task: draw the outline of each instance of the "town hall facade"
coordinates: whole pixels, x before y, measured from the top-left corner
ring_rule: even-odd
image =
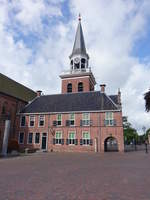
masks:
[[[37,91],[37,97],[33,99],[30,103],[25,106],[17,116],[16,125],[16,132],[15,134],[21,148],[37,149],[45,151],[76,152],[100,152],[109,151],[110,147],[115,150],[120,152],[124,151],[123,127],[122,118],[121,91],[120,91],[115,95],[107,95],[105,89],[105,84],[101,84],[99,92],[94,90],[96,82],[91,69],[89,66],[89,56],[86,50],[82,28],[80,17],[79,20],[73,50],[70,56],[70,69],[60,75],[62,81],[61,94],[47,95],[42,95],[41,91]]]

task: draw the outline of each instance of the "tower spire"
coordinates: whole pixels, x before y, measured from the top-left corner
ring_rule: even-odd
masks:
[[[84,39],[82,27],[81,22],[81,16],[79,12],[78,23],[77,30],[76,32],[75,39],[72,52],[70,56],[71,64],[71,72],[72,70],[77,72],[78,71],[86,71],[87,68],[88,70],[88,63],[89,57],[86,51],[86,49]]]
[[[79,12],[79,15],[78,20],[81,21],[81,14]]]
[[[88,57],[88,53],[87,55],[86,50],[84,39],[82,27],[81,22],[81,16],[79,12],[79,16],[78,18],[79,22],[77,28],[75,39],[75,41],[73,46],[72,55],[71,53],[70,58],[75,55],[83,55],[87,57]]]

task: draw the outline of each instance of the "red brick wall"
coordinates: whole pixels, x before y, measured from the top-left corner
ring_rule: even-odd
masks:
[[[75,78],[62,79],[62,93],[67,93],[67,87],[68,83],[72,83],[72,92],[78,92],[78,83],[82,82],[83,84],[83,91],[85,92],[92,91],[94,90],[94,86],[91,81],[89,76],[84,76],[86,77],[77,77],[74,79]]]
[[[20,132],[24,132],[25,134],[25,140],[23,145],[19,145],[23,148],[27,147],[30,148],[41,148],[41,141],[40,139],[40,144],[34,144],[34,141],[32,145],[27,144],[27,141],[28,133],[31,132],[35,133],[38,132],[41,134],[41,139],[42,137],[42,133],[47,133],[48,139],[48,151],[75,151],[79,152],[88,151],[95,151],[95,139],[97,139],[98,143],[98,147],[97,147],[99,152],[103,152],[104,150],[104,143],[105,139],[111,136],[117,139],[119,150],[119,151],[123,151],[124,149],[123,129],[122,124],[122,113],[120,112],[114,112],[114,118],[116,121],[116,126],[112,127],[105,127],[104,124],[105,113],[90,113],[90,120],[92,120],[92,126],[80,126],[80,120],[82,120],[82,113],[76,113],[75,116],[75,126],[70,127],[66,127],[66,122],[69,118],[69,114],[63,114],[62,117],[62,125],[57,127],[53,127],[53,121],[55,121],[57,117],[57,114],[45,115],[45,126],[43,127],[38,127],[38,115],[36,115],[35,126],[36,127],[30,127],[28,126],[29,120],[29,116],[26,116],[27,126],[25,127],[19,127],[20,123],[19,120],[19,116],[17,119],[17,124],[16,137],[18,138],[19,131]],[[64,145],[53,145],[53,140],[54,136],[52,135],[50,127],[56,132],[58,130],[62,131],[63,136],[64,140],[65,138]],[[82,132],[84,131],[88,131],[90,132],[90,136],[93,141],[93,145],[92,146],[88,146],[80,145],[80,139],[82,139]],[[66,140],[68,137],[68,132],[70,131],[75,131],[76,133],[76,137],[78,140],[78,145],[66,145]]]
[[[11,137],[15,136],[15,124],[16,114],[19,110],[25,106],[25,103],[17,99],[7,95],[1,94],[0,95],[0,149],[1,149],[3,138],[4,131],[5,125],[5,120],[2,120],[2,115],[3,105],[5,105],[5,109],[6,113],[5,113],[6,115],[10,114],[11,119],[11,123],[10,136]]]

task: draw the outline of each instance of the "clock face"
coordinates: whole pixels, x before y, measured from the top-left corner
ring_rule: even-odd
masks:
[[[75,63],[79,63],[80,61],[80,60],[77,56],[74,60]]]

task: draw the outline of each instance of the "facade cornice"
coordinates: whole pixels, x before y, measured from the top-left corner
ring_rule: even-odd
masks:
[[[89,111],[68,111],[64,112],[66,111],[62,112],[44,112],[30,113],[17,113],[17,115],[40,115],[38,114],[43,115],[58,114],[68,114],[73,113],[78,114],[82,113],[80,114],[85,113],[98,113],[113,112],[121,112],[121,110],[117,109],[119,110],[103,110]]]

